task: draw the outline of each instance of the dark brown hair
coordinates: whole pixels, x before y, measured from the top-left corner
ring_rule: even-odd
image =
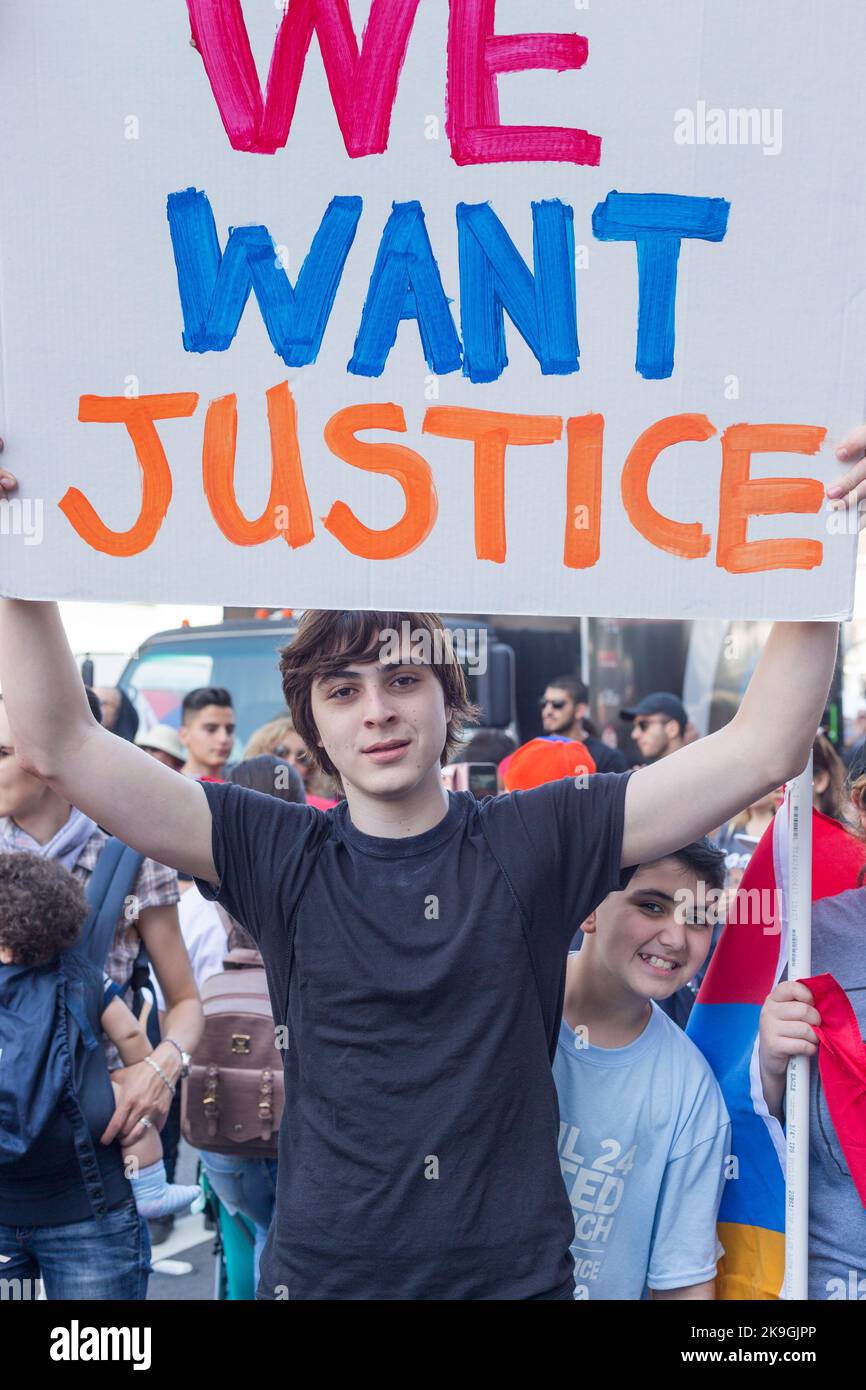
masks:
[[[434,639],[432,668],[442,686],[445,704],[452,707],[439,764],[445,765],[460,746],[465,725],[479,719],[481,708],[470,702],[464,672],[453,651],[450,634],[436,613],[362,610],[307,610],[300,621],[295,639],[280,652],[280,668],[284,696],[297,732],[307,745],[314,765],[334,778],[342,790],[339,773],[324,749],[317,745],[319,735],[312,713],[311,698],[313,683],[344,667],[348,659],[363,663],[377,660],[387,639],[386,634],[403,632],[402,624],[407,623],[412,634],[425,631]],[[441,649],[442,660],[434,659]]]
[[[851,761],[846,779],[845,787],[854,815],[853,833],[862,841],[866,840],[863,824],[863,816],[866,811],[866,771],[863,766],[863,759],[855,756]],[[862,888],[866,883],[866,861],[858,873],[857,886]]]
[[[221,708],[232,708],[232,697],[229,691],[222,687],[199,687],[190,691],[184,696],[181,707],[182,715],[181,722],[184,726],[191,722],[191,717],[211,705]]]
[[[60,863],[24,851],[0,854],[0,945],[13,953],[15,964],[30,966],[45,965],[75,942],[88,915],[88,905],[83,887]]]
[[[306,796],[303,782],[297,770],[284,760],[270,754],[261,754],[244,760],[225,773],[225,781],[270,795],[291,803],[306,803]]]
[[[830,740],[824,734],[818,734],[813,743],[813,777],[820,772],[826,772],[828,776],[828,784],[824,791],[816,793],[817,809],[827,816],[850,828],[850,821],[846,814],[845,779],[845,768],[843,763]]]
[[[589,690],[585,683],[578,677],[572,674],[567,674],[548,681],[545,688],[561,689],[577,704],[589,704]]]

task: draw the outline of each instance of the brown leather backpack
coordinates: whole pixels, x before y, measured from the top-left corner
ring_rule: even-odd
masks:
[[[223,971],[205,981],[200,990],[205,1022],[202,1039],[192,1055],[190,1073],[182,1085],[181,1126],[184,1137],[196,1149],[239,1157],[276,1158],[278,1133],[284,1102],[282,1054],[276,1047],[274,1024],[263,962],[258,950],[232,944],[239,939],[237,924],[217,905],[228,939]]]

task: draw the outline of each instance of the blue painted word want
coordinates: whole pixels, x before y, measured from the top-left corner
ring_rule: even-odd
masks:
[[[421,202],[394,203],[379,242],[348,371],[359,376],[381,376],[403,320],[415,322],[424,358],[430,370],[439,376],[460,371],[474,383],[495,382],[508,364],[504,319],[506,314],[529,347],[543,375],[570,375],[580,367],[572,207],[556,199],[532,203],[533,264],[531,269],[488,203],[456,205],[460,299],[459,333],[427,230]],[[190,353],[225,352],[233,341],[252,290],[274,351],[288,367],[315,364],[363,210],[361,197],[334,197],[328,206],[293,285],[269,231],[264,225],[232,227],[222,249],[210,203],[204,191],[191,188],[168,195],[167,212],[183,317],[183,346]],[[684,238],[720,243],[726,234],[730,204],[724,199],[661,194],[612,193],[592,213],[592,233],[598,241],[635,243],[639,284],[635,370],[646,379],[668,379],[674,371],[676,291],[680,250]]]

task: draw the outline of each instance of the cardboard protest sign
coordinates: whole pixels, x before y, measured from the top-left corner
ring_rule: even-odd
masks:
[[[148,4],[6,0],[0,18],[2,428],[22,490],[0,517],[0,591],[19,596],[681,617],[838,617],[850,614],[857,539],[823,509],[823,485],[839,471],[829,445],[862,418],[866,391],[864,84],[842,82],[851,54],[866,51],[866,9],[840,0],[817,3],[595,0],[372,0],[148,0]]]

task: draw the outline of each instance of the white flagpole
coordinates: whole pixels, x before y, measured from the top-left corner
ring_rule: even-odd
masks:
[[[784,1298],[792,1300],[806,1300],[808,1296],[809,1128],[810,1057],[801,1055],[792,1058],[788,1066],[786,1098],[786,1171],[785,1270]],[[812,838],[812,753],[802,774],[787,785],[789,824],[789,937],[788,978],[792,980],[811,975]]]

